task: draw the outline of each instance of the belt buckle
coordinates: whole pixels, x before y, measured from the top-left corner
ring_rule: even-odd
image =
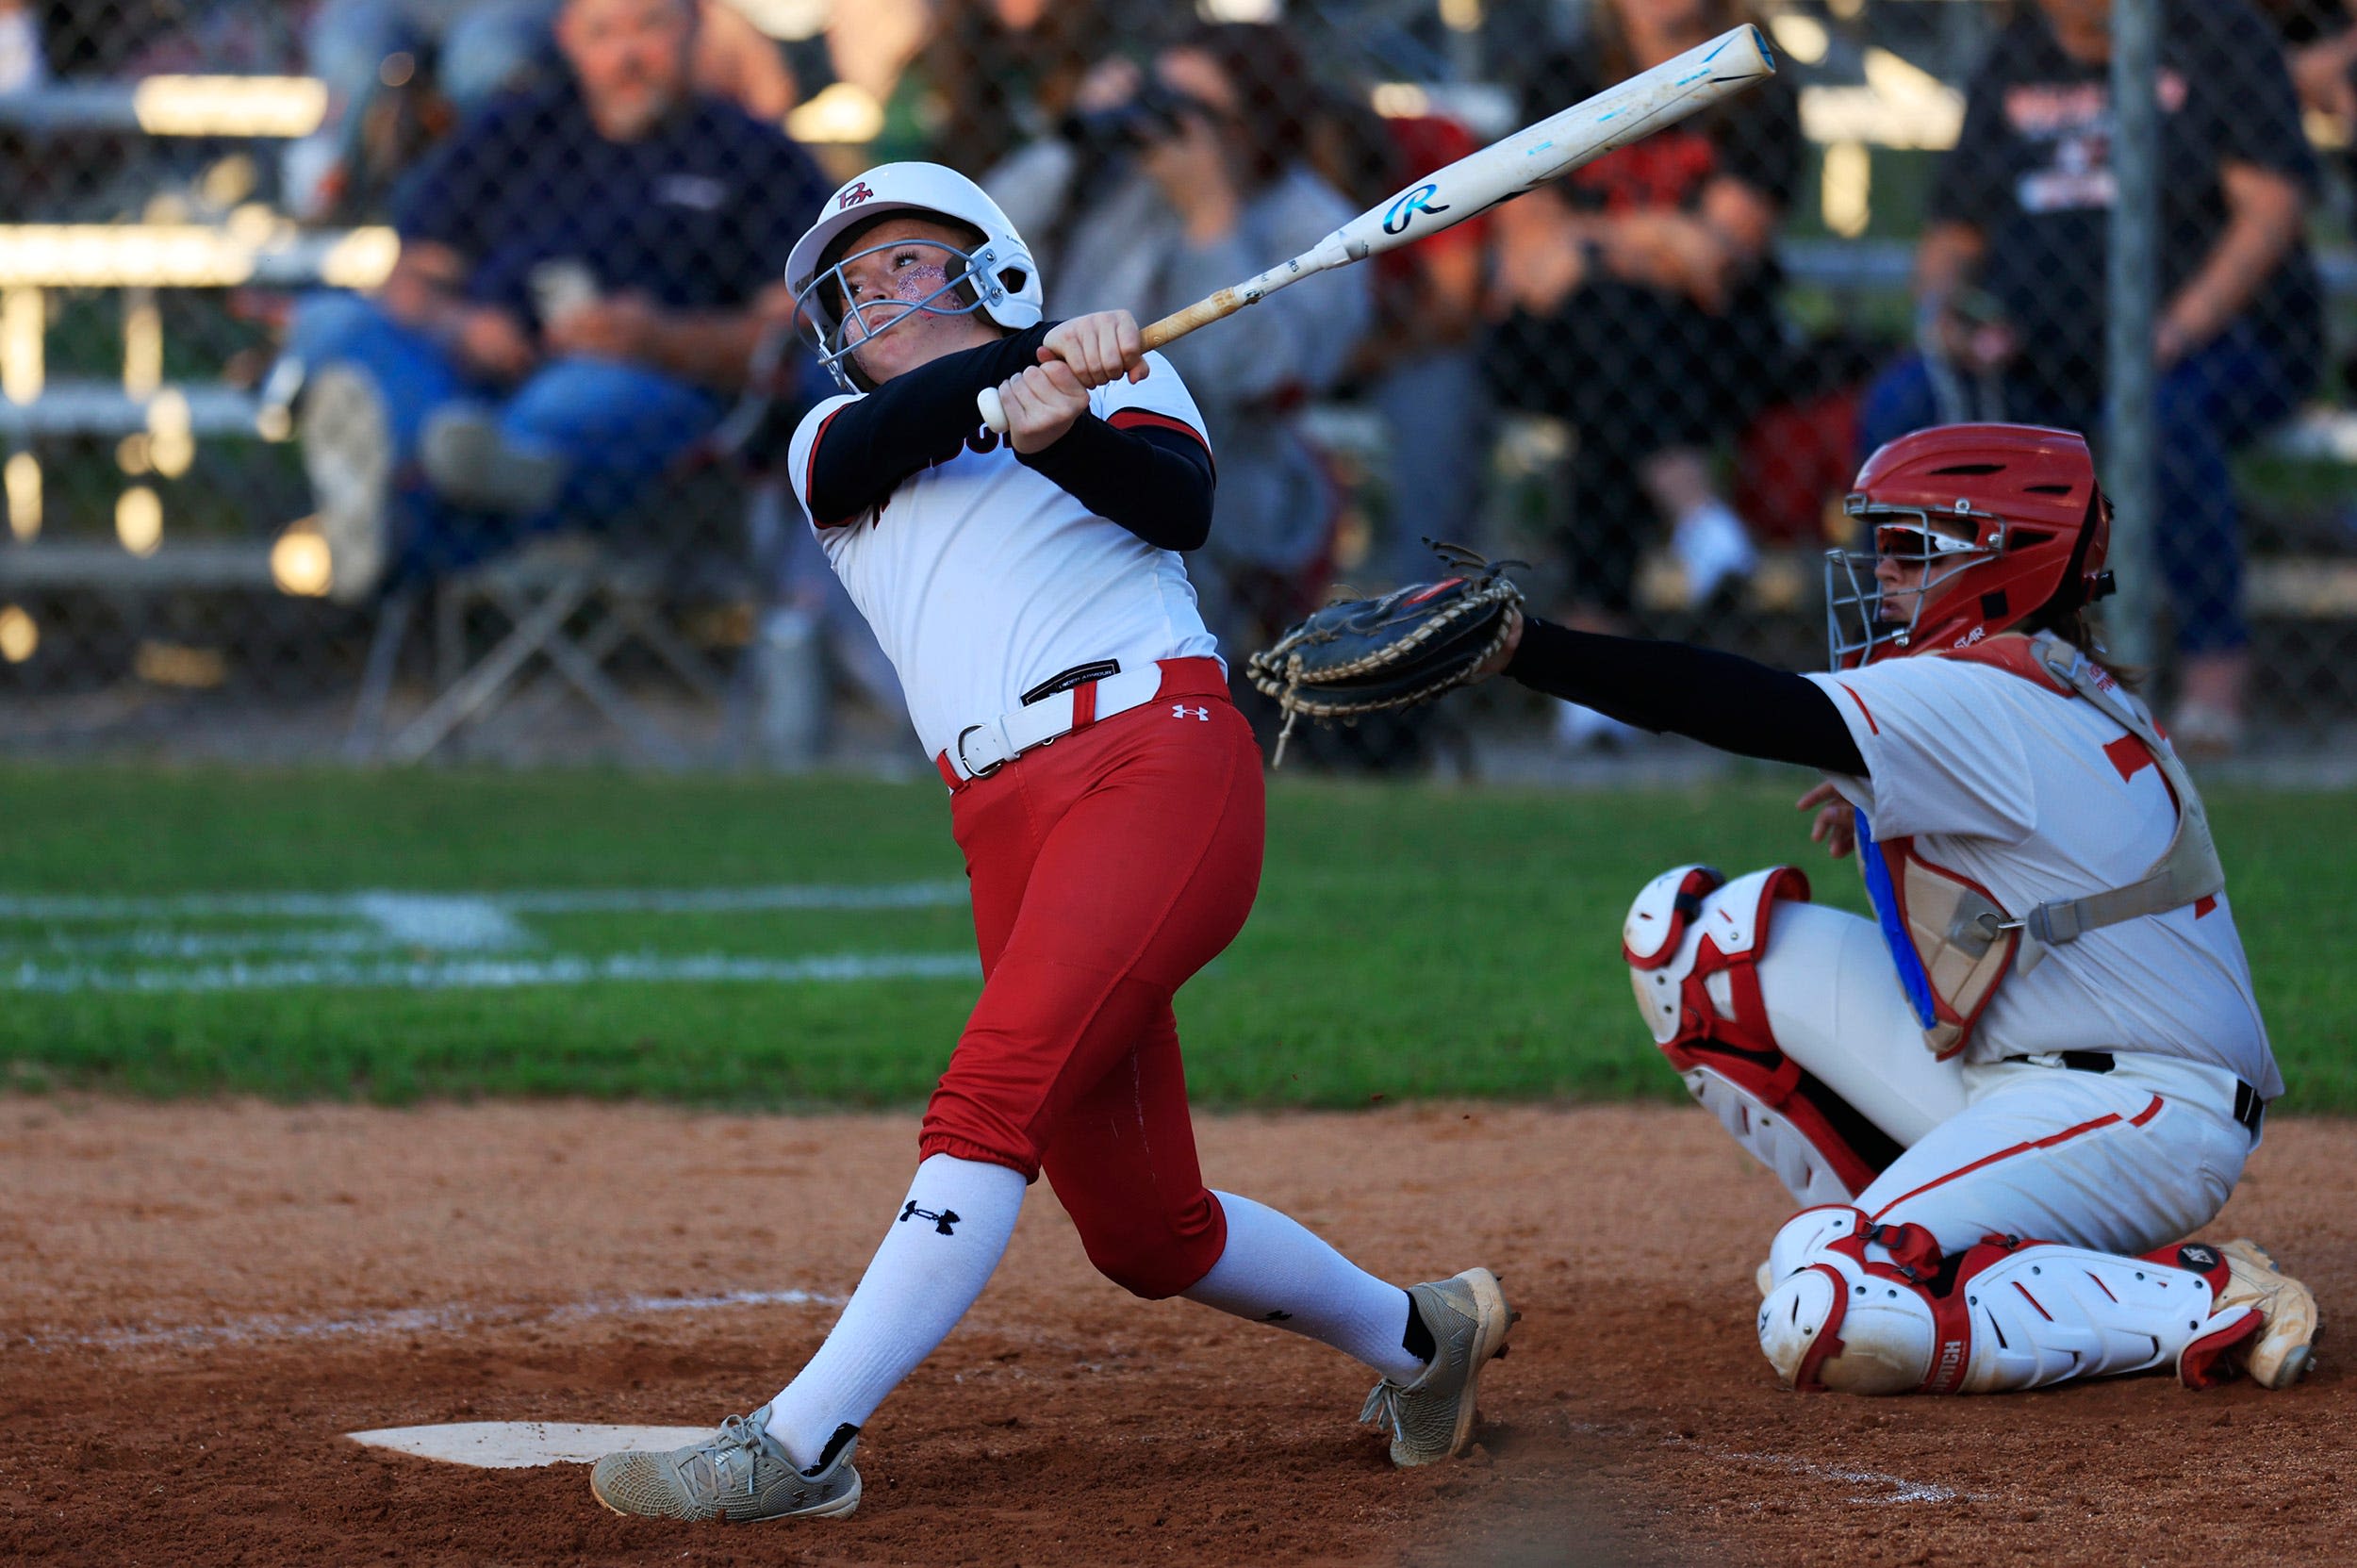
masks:
[[[965,769],[970,779],[986,779],[1002,769],[1010,759],[1000,759],[984,767],[977,767],[967,759],[964,749],[966,738],[976,732],[983,730],[987,727],[980,724],[968,725],[958,736],[955,745],[958,760]]]

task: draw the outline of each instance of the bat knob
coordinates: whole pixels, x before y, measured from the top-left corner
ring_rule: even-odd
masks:
[[[977,393],[977,407],[982,421],[992,431],[1003,435],[1008,431],[1008,420],[999,392],[996,388],[984,388]]]

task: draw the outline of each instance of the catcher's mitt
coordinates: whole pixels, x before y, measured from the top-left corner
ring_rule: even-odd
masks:
[[[1277,701],[1287,716],[1275,760],[1279,765],[1294,721],[1305,714],[1321,722],[1415,705],[1471,681],[1476,668],[1505,643],[1511,611],[1521,606],[1522,593],[1502,570],[1520,562],[1491,562],[1468,549],[1426,539],[1454,575],[1438,582],[1405,586],[1377,599],[1329,603],[1286,632],[1275,646],[1249,658],[1246,670],[1255,687]]]

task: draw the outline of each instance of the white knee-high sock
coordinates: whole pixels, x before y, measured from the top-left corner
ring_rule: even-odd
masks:
[[[863,1425],[889,1393],[946,1338],[981,1293],[997,1264],[1014,1230],[1027,1184],[1021,1173],[1001,1165],[933,1154],[921,1163],[908,1194],[849,1302],[822,1345],[799,1376],[770,1402],[766,1428],[800,1468],[816,1465],[839,1427]]]
[[[1182,1294],[1188,1298],[1238,1316],[1270,1324],[1328,1344],[1398,1382],[1410,1382],[1426,1363],[1404,1347],[1403,1337],[1412,1305],[1405,1291],[1362,1270],[1298,1222],[1255,1200],[1215,1191],[1227,1219],[1226,1250],[1201,1280]]]

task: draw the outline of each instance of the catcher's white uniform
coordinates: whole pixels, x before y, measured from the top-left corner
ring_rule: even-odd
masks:
[[[2022,951],[1979,1009],[1960,1051],[1939,1062],[1925,1046],[1930,1015],[1901,976],[1922,966],[1884,886],[1882,923],[1808,904],[1805,880],[1787,867],[1722,885],[1707,868],[1686,867],[1655,882],[1632,911],[1625,943],[1648,1021],[1692,1092],[1809,1207],[1778,1233],[1763,1283],[1762,1345],[1788,1382],[1865,1392],[1987,1392],[2179,1361],[2190,1382],[2250,1326],[2180,1274],[2226,1266],[2207,1248],[2161,1269],[2146,1257],[2213,1219],[2238,1179],[2266,1100],[2283,1092],[2224,894]],[[1859,812],[1863,855],[1880,854],[1863,830],[1971,884],[2003,912],[2134,884],[2171,849],[2180,806],[2151,748],[2084,698],[1996,661],[1918,656],[1815,677],[1842,712],[1869,775],[1830,781]]]
[[[1920,1136],[1856,1198],[1871,1217],[1924,1225],[1946,1249],[1965,1247],[1994,1230],[2134,1254],[2180,1239],[2212,1218],[2233,1187],[2253,1138],[2234,1118],[2237,1079],[2268,1099],[2282,1092],[2227,898],[2215,899],[2088,933],[1999,984],[1957,1064],[1960,1109]],[[2008,911],[2134,882],[2170,844],[2179,808],[2146,747],[2086,702],[1986,663],[1917,657],[1812,678],[1835,696],[1871,775],[1832,780],[1884,842],[1910,835],[1922,858],[1970,878]],[[1887,1057],[1926,1049],[1887,951],[1880,975],[1858,974],[1858,989],[1897,1012],[1849,1011],[1839,1052],[1827,1066],[1843,1081]],[[2109,1053],[2111,1072],[2077,1071],[2031,1060],[2068,1051]],[[1776,999],[1785,958],[1810,962],[1808,936],[1762,966],[1762,990]],[[1892,1032],[1861,1039],[1853,1032],[1871,1017]],[[1856,918],[1813,910],[1818,921]]]

